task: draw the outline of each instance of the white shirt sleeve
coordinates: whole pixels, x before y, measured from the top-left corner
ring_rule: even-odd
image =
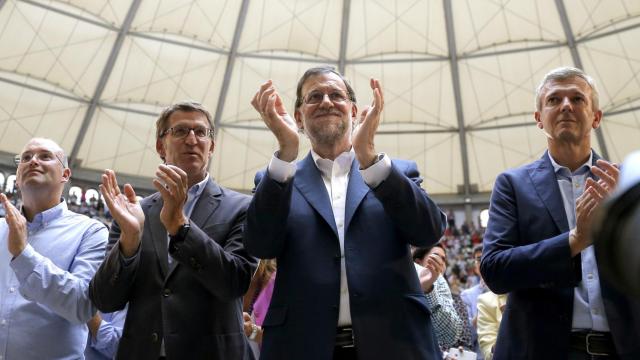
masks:
[[[278,158],[278,152],[275,152],[268,166],[268,176],[272,179],[278,182],[282,183],[286,182],[292,178],[295,174],[296,170],[296,161],[288,162],[282,160]]]
[[[376,187],[388,177],[391,171],[391,161],[389,156],[382,152],[379,156],[379,160],[369,167],[365,169],[361,169],[360,171],[364,181],[369,187],[374,188]]]

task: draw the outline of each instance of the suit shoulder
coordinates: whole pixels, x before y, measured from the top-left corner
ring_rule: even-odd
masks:
[[[533,169],[537,168],[540,164],[541,159],[536,161],[529,163],[513,168],[508,169],[499,174],[495,181],[504,180],[504,178],[513,179],[522,179],[523,176],[528,176],[529,172]]]
[[[220,189],[224,197],[225,197],[227,201],[231,200],[232,201],[244,202],[249,203],[251,199],[250,195],[233,190],[220,186]]]

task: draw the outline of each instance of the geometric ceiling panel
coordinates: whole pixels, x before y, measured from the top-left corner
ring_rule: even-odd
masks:
[[[640,0],[548,0],[520,1],[470,0],[423,0],[401,1],[359,0],[296,1],[292,0],[92,0],[0,0],[0,164],[11,164],[10,155],[19,151],[28,138],[42,135],[58,141],[68,153],[76,151],[76,174],[94,174],[108,167],[149,185],[160,159],[155,152],[155,120],[163,107],[186,98],[200,101],[210,110],[218,126],[210,173],[223,185],[249,192],[256,171],[265,167],[278,145],[250,103],[260,85],[272,78],[288,110],[292,113],[297,81],[307,68],[325,63],[338,67],[354,85],[360,111],[372,103],[369,78],[380,79],[385,97],[385,108],[375,148],[392,156],[416,160],[430,193],[469,197],[476,192],[489,193],[498,173],[541,157],[547,142],[533,121],[535,89],[545,73],[558,66],[580,66],[597,81],[604,117],[600,131],[593,135],[592,148],[616,162],[638,147],[640,135],[640,11]],[[306,156],[310,142],[302,135],[299,156]]]

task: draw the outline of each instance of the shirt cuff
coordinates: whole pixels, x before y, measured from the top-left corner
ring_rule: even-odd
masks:
[[[435,282],[434,285],[431,291],[432,292],[426,293],[424,294],[426,298],[428,308],[433,311],[439,304],[438,300],[438,296],[436,293]]]
[[[292,178],[295,174],[296,170],[296,161],[288,162],[282,160],[278,158],[278,152],[275,152],[268,166],[268,176],[273,180],[282,183],[286,182]]]
[[[362,176],[364,181],[369,187],[374,188],[376,187],[388,177],[391,171],[391,161],[389,157],[384,153],[379,153],[379,160],[369,167],[365,169],[360,170]]]
[[[95,337],[94,336],[90,336],[91,342],[91,346],[95,348],[99,347],[103,347],[104,343],[103,345],[105,338],[104,327],[108,324],[103,320],[102,319]]]
[[[124,267],[131,265],[134,261],[138,255],[139,252],[142,244],[140,244],[136,253],[130,257],[125,257],[120,249],[118,249],[118,251],[120,262]],[[116,246],[120,247],[119,246],[118,243]]]
[[[10,265],[14,272],[19,282],[23,283],[27,278],[35,269],[40,257],[41,257],[30,244],[27,244],[21,253],[10,262]]]

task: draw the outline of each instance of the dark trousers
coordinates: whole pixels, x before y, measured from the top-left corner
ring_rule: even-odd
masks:
[[[333,360],[355,360],[357,359],[356,352],[356,348],[354,347],[335,347],[334,350],[333,356]]]

